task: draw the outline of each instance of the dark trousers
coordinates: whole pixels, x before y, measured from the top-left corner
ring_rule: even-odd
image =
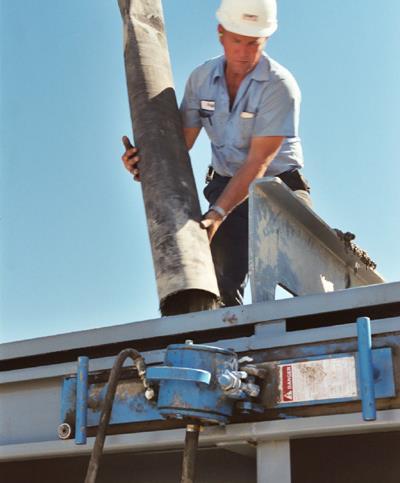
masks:
[[[211,243],[211,250],[222,302],[226,306],[238,305],[243,303],[243,296],[248,274],[248,201],[246,200],[232,211],[218,229]],[[221,176],[215,173],[212,180],[205,187],[204,194],[210,205],[216,202],[231,178]],[[282,173],[279,177],[293,190],[303,190],[310,191],[306,180],[297,171]]]

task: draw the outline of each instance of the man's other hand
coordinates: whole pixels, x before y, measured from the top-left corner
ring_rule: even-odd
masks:
[[[125,151],[121,157],[122,160],[126,169],[132,174],[135,181],[140,181],[140,175],[139,164],[140,158],[138,155],[138,149],[132,145],[128,137],[123,135],[122,140],[125,150]]]

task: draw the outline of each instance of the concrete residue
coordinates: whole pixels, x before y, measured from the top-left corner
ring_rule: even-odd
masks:
[[[345,232],[345,233],[338,229],[334,229],[334,230],[339,238],[343,243],[346,249],[350,251],[359,258],[361,262],[365,264],[367,268],[374,270],[376,269],[377,265],[369,256],[366,251],[359,248],[353,241],[356,237],[354,233],[349,232]]]

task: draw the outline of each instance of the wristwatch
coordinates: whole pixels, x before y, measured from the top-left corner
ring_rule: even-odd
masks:
[[[210,206],[209,211],[213,211],[220,215],[223,221],[226,219],[227,215],[226,211],[221,207],[215,204],[214,204]]]

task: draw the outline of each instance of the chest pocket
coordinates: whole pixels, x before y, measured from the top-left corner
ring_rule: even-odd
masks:
[[[238,120],[237,125],[237,135],[234,142],[235,146],[241,149],[249,148],[254,129],[255,122],[256,118],[256,112],[249,112],[245,111],[247,112],[242,112]]]
[[[220,112],[202,109],[199,109],[200,118],[201,118],[202,125],[206,131],[209,138],[213,145],[221,148],[224,144],[224,133],[226,124],[227,116]]]

